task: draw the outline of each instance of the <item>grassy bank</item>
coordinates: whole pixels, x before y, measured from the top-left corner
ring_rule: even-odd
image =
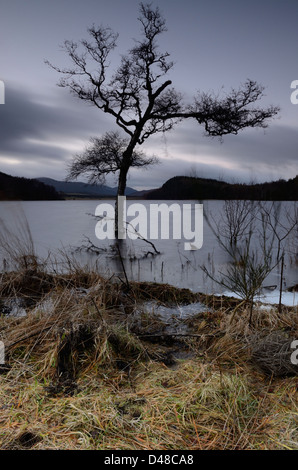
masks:
[[[291,365],[289,345],[292,339],[298,339],[297,309],[285,307],[280,315],[274,307],[267,309],[255,305],[252,327],[248,326],[249,313],[244,305],[233,299],[215,298],[165,285],[142,283],[123,283],[118,278],[104,279],[96,274],[78,269],[68,275],[44,273],[39,267],[31,267],[21,271],[1,275],[2,312],[7,299],[20,298],[27,313],[23,318],[2,314],[0,321],[0,339],[5,345],[5,365],[0,368],[0,444],[2,449],[127,449],[131,450],[188,449],[298,449],[297,370]],[[143,303],[150,299],[170,305],[203,302],[207,308],[182,321],[183,333],[167,333],[167,324],[159,315],[145,311]]]

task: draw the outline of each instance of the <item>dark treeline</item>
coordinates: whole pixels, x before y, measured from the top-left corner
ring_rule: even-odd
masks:
[[[256,184],[251,184],[229,183],[213,179],[183,176],[177,176],[168,180],[162,187],[142,194],[141,198],[150,199],[172,199],[176,200],[191,199],[203,200],[212,199],[217,199],[222,200],[226,199],[273,200],[298,200],[298,174],[296,177],[287,181],[283,180]],[[59,200],[63,199],[62,195],[52,186],[44,183],[36,179],[30,179],[22,177],[14,177],[0,172],[0,200]]]
[[[0,200],[61,200],[61,197],[53,187],[40,182],[35,179],[29,179],[22,177],[14,177],[0,172]]]
[[[298,192],[298,174],[296,177],[287,181],[281,180],[257,184],[249,184],[229,183],[212,179],[208,179],[195,177],[179,176],[170,179],[160,188],[150,192],[144,197],[147,199],[172,199],[176,200],[189,199],[196,199],[200,200],[215,199],[223,200],[227,199],[260,200],[297,200]]]

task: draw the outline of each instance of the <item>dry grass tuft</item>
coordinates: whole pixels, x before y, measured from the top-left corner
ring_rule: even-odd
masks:
[[[291,375],[298,375],[298,366],[291,363],[291,356],[293,352],[292,343],[295,337],[289,338],[289,335],[284,331],[273,331],[264,335],[264,332],[256,334],[249,338],[249,343],[251,350],[251,355],[253,360],[267,375],[277,377],[285,377]]]
[[[268,339],[277,331],[297,333],[297,311],[289,310],[280,315],[274,310],[255,310],[254,328],[248,327],[249,311],[224,303],[215,310],[210,298],[206,299],[209,309],[185,321],[186,337],[167,335],[162,318],[141,311],[142,300],[153,299],[169,304],[203,300],[202,296],[194,297],[184,290],[144,283],[132,283],[131,289],[114,279],[107,280],[94,273],[78,269],[68,274],[46,274],[38,267],[34,295],[29,290],[28,272],[6,274],[2,276],[2,295],[26,297],[26,317],[1,316],[0,321],[0,340],[5,342],[6,368],[0,369],[0,444],[2,449],[119,449],[128,450],[145,449],[191,450],[236,449],[297,449],[297,376],[280,378],[278,373],[269,377],[256,364],[256,356],[260,359],[266,344],[269,361]],[[140,311],[139,319],[134,316],[136,305]],[[186,359],[179,359],[184,352]],[[278,356],[282,349],[274,352]]]

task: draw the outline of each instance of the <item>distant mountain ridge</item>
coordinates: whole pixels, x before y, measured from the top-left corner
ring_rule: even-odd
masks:
[[[151,191],[145,195],[145,199],[170,199],[176,200],[191,199],[203,200],[214,199],[222,200],[229,199],[269,200],[289,200],[298,201],[298,174],[296,177],[287,181],[281,180],[271,182],[252,184],[235,184],[217,180],[194,177],[180,176],[173,177],[164,183],[162,187]]]
[[[73,182],[59,181],[51,178],[42,177],[36,179],[43,183],[54,187],[57,192],[63,195],[71,197],[115,197],[117,194],[117,187],[112,188],[104,185],[95,185],[82,182]],[[139,192],[127,186],[125,194],[128,196],[133,195]]]

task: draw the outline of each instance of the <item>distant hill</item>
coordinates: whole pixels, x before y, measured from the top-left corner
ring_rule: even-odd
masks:
[[[35,179],[30,179],[22,177],[16,177],[8,175],[4,173],[0,172],[0,200],[61,200],[61,197],[52,186],[49,186]]]
[[[296,177],[287,181],[283,180],[279,180],[274,182],[255,184],[233,184],[218,180],[192,177],[182,176],[177,176],[167,181],[161,188],[151,191],[143,196],[147,199],[171,199],[175,200],[190,199],[204,200],[211,199],[239,199],[262,200],[298,200],[298,174]]]
[[[167,200],[174,199],[172,200],[194,199],[198,200],[217,199],[239,199],[262,200],[298,200],[298,174],[296,177],[287,181],[283,180],[256,184],[233,184],[218,180],[183,176],[177,176],[166,181],[161,188],[151,190],[137,191],[129,187],[126,188],[126,196],[134,198]],[[66,182],[44,177],[43,178],[31,179],[20,177],[14,177],[0,172],[0,200],[60,200],[65,197],[94,198],[109,197],[114,198],[117,193],[117,187],[112,188],[104,185],[93,185],[82,182]]]
[[[87,197],[91,198],[102,197],[115,197],[117,193],[117,187],[113,188],[103,185],[94,185],[82,182],[71,182],[59,181],[49,178],[43,177],[37,179],[38,181],[54,187],[57,192],[63,195],[70,197]],[[125,195],[129,196],[139,193],[132,188],[128,187],[127,186]]]

